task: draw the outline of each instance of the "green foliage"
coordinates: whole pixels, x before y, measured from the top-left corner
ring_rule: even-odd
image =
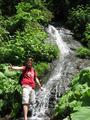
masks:
[[[47,3],[48,9],[50,9],[52,11],[55,16],[55,20],[57,20],[61,22],[62,21],[63,22],[64,20],[64,23],[67,19],[69,10],[71,10],[72,7],[75,8],[78,6],[76,5],[83,5],[84,6],[88,4],[89,6],[90,2],[89,0],[46,0],[46,5]]]
[[[4,38],[7,37],[8,33],[4,28],[0,26],[0,44],[3,40],[4,42]]]
[[[90,6],[89,5],[83,6],[84,5],[79,5],[75,8],[72,8],[69,12],[68,21],[67,22],[69,26],[69,29],[72,29],[75,34],[74,37],[75,35],[75,39],[76,38],[86,46],[87,46],[89,39],[89,25],[90,19],[89,21],[90,15]],[[87,24],[87,28],[86,26]]]
[[[4,24],[2,21],[2,27],[3,25],[5,29],[8,33],[8,36],[6,33],[4,34],[8,37],[7,38],[6,40],[4,36],[3,38],[2,35],[0,36],[4,39],[1,41],[1,45],[2,44],[0,51],[0,55],[1,57],[0,61],[1,63],[3,62],[15,64],[22,64],[25,59],[26,58],[30,56],[34,58],[36,62],[41,61],[45,61],[50,62],[55,58],[56,58],[58,54],[57,55],[58,50],[56,46],[50,44],[45,42],[45,40],[47,37],[47,35],[44,30],[41,24],[45,24],[51,20],[52,16],[51,12],[50,12],[43,6],[43,2],[39,1],[38,2],[34,1],[29,1],[31,2],[23,2],[19,3],[16,7],[17,12],[15,13],[17,14],[4,20]],[[3,19],[4,18],[0,19],[3,20]],[[2,42],[4,40],[3,44]],[[3,34],[3,31],[2,32]]]
[[[89,84],[90,80],[89,82],[90,78],[90,69],[88,68],[84,69],[83,69],[80,74],[79,82],[83,84],[83,83],[87,82],[87,83],[90,88],[90,82]]]
[[[52,16],[51,12],[46,9],[45,7],[40,5],[39,7],[39,4],[37,8],[37,4],[35,8],[35,4],[30,3],[32,2],[29,3],[23,2],[17,5],[19,6],[15,7],[17,8],[17,16],[16,17],[20,19],[28,20],[28,21],[32,20],[33,21],[37,21],[42,23],[46,23],[50,21],[53,16]]]
[[[1,89],[3,90],[3,94],[6,93],[14,93],[15,91],[19,91],[20,89],[18,85],[17,87],[18,81],[13,80],[9,78],[6,79],[2,79],[4,80],[0,81],[1,83],[0,84],[2,85]]]
[[[69,115],[65,113],[66,109],[69,108],[68,110],[71,112],[68,114],[71,114],[71,118],[73,118],[73,120],[79,120],[79,116],[80,118],[80,120],[83,116],[83,112],[84,108],[83,110],[84,106],[86,111],[86,109],[90,110],[88,109],[90,106],[90,101],[89,103],[90,97],[90,92],[89,94],[90,90],[90,68],[85,68],[87,69],[83,69],[80,73],[80,74],[75,77],[72,81],[70,87],[71,87],[70,90],[67,91],[60,99],[59,103],[56,105],[55,116],[62,116],[62,113],[64,117],[68,116]],[[88,118],[90,118],[90,114],[88,117],[87,114],[84,110],[84,115]],[[79,115],[80,111],[82,113]],[[88,107],[85,107],[86,106]]]
[[[35,65],[35,70],[37,71],[38,75],[38,77],[42,76],[44,73],[45,75],[45,73],[49,68],[49,67],[48,63],[41,62]]]
[[[17,32],[16,35],[17,33],[16,39],[9,42],[2,47],[1,47],[0,51],[0,55],[1,57],[0,62],[5,62],[3,61],[14,64],[19,64],[23,62],[22,60],[23,60],[29,56],[30,56],[34,57],[36,61],[40,61],[44,60],[45,61],[49,61],[49,62],[51,61],[58,56],[58,48],[54,45],[52,45],[48,43],[44,42],[44,38],[45,39],[47,35],[43,30],[44,29],[39,28],[34,25],[37,25],[33,23],[33,26],[35,26],[35,28],[31,27],[30,29],[29,24],[26,25],[25,32],[21,33]]]
[[[23,59],[24,55],[24,49],[21,47],[17,46],[16,47],[14,43],[14,45],[12,44],[7,44],[9,45],[5,45],[4,47],[1,47],[0,52],[1,59],[0,62],[4,62],[5,60],[6,63],[10,63],[10,62],[14,64],[17,64],[21,62],[22,64],[22,60],[20,59]]]
[[[73,79],[70,84],[72,86],[76,85],[78,81],[80,76],[78,75],[80,74],[76,75]]]
[[[19,76],[16,75],[18,75],[17,72],[13,71],[9,71],[8,69],[8,65],[2,64],[0,66],[1,69],[0,70],[1,75],[0,73],[0,97],[1,95],[0,104],[0,110],[2,117],[7,114],[11,114],[12,119],[13,117],[17,117],[16,116],[19,111],[21,104],[21,91],[22,93],[21,88],[20,84],[19,86],[18,83]],[[16,97],[17,95],[17,99]],[[16,109],[17,107],[17,111]]]
[[[72,30],[73,28],[76,37],[80,39],[84,37],[83,32],[84,34],[85,29],[85,25],[89,22],[89,19],[90,7],[87,6],[85,7],[81,5],[81,7],[79,4],[79,7],[78,5],[76,9],[72,8],[69,13],[68,19],[68,23],[70,26]]]
[[[86,58],[89,57],[90,59],[90,49],[83,47],[81,47],[76,50],[76,55],[82,58]]]
[[[4,106],[4,102],[1,98],[0,101],[0,110],[1,112],[1,108]],[[1,92],[0,94],[1,96]]]
[[[17,114],[17,119],[19,117],[18,113],[22,111],[19,111],[21,107],[21,105],[18,101],[14,103],[12,107],[13,108],[11,112],[11,116],[14,116],[14,120],[16,116]]]
[[[6,78],[6,77],[1,71],[0,74],[0,79]]]
[[[87,42],[87,45],[90,50],[90,24],[89,22],[86,26],[85,33],[84,31],[85,38],[83,40]]]
[[[5,26],[5,18],[0,15],[0,48],[2,45],[2,40],[4,43],[4,38],[6,41],[8,37],[7,37],[9,33],[6,29]]]
[[[80,107],[78,111],[71,114],[71,116],[72,120],[89,120],[90,118],[90,113],[89,115],[90,111],[90,107],[81,107],[81,109]]]

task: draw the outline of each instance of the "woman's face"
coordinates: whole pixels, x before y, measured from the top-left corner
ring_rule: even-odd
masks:
[[[32,67],[32,61],[28,61],[27,63],[27,67],[30,68]]]

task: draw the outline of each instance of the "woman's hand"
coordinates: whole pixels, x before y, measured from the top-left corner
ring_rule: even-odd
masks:
[[[43,91],[43,87],[40,87],[40,90]]]

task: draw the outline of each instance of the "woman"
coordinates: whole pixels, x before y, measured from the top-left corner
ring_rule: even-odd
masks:
[[[19,66],[21,67],[17,66],[11,66],[10,68],[14,70],[22,70],[22,81],[21,79],[22,91],[23,91],[22,94],[22,100],[23,108],[24,116],[24,120],[27,120],[27,117],[29,106],[30,103],[35,101],[35,90],[34,92],[35,84],[36,81],[39,86],[42,91],[42,89],[41,85],[37,77],[37,75],[33,67],[32,68],[33,60],[32,58],[28,58],[26,62],[26,65],[24,66]]]

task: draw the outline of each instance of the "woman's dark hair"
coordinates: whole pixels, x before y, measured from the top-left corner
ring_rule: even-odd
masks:
[[[27,64],[29,61],[33,62],[33,58],[28,58],[26,61]]]

